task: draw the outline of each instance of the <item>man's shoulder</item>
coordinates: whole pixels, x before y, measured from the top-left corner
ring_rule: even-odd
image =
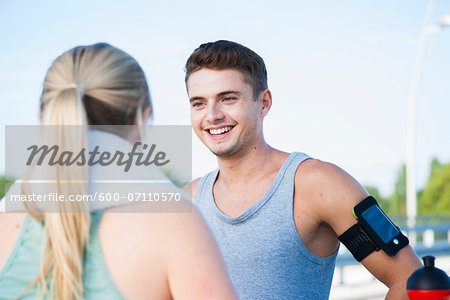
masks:
[[[295,179],[296,184],[302,182],[309,185],[309,188],[319,187],[323,187],[323,184],[327,184],[330,180],[347,176],[350,176],[337,166],[331,163],[317,159],[308,159],[300,164],[296,172]]]
[[[183,189],[186,192],[195,200],[196,192],[199,185],[202,180],[206,180],[208,177],[213,176],[217,176],[219,169],[215,169],[204,175],[195,179],[189,183],[184,186]]]
[[[195,195],[196,195],[197,188],[201,179],[201,177],[200,177],[198,178],[197,178],[192,181],[184,186],[183,189],[185,191],[190,195],[191,195],[192,199],[195,199]]]
[[[324,205],[330,208],[341,204],[345,197],[353,203],[361,201],[361,197],[367,193],[361,185],[352,176],[336,165],[328,162],[322,161],[318,159],[311,159],[302,163],[297,170],[295,177],[295,197],[301,197],[306,199],[321,206]]]

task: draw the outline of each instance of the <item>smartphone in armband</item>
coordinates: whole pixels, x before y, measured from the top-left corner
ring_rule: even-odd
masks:
[[[397,252],[409,243],[408,239],[392,221],[386,215],[379,206],[377,202],[373,197],[369,196],[353,208],[353,212],[358,221],[359,226],[373,243],[380,249],[390,256],[394,256]]]

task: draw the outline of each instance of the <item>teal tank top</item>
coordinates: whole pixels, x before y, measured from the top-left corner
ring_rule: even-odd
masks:
[[[197,189],[195,203],[203,214],[217,241],[233,284],[240,298],[244,300],[265,299],[302,299],[315,300],[328,299],[332,280],[337,252],[326,258],[321,258],[313,254],[304,246],[297,232],[293,216],[293,202],[295,173],[298,167],[302,162],[310,157],[302,153],[292,153],[283,164],[271,186],[263,196],[250,208],[238,217],[232,218],[224,214],[217,208],[213,196],[213,186],[218,174],[218,169],[201,178]]]
[[[30,282],[34,280],[40,269],[40,261],[42,241],[44,230],[43,224],[30,216],[26,216],[22,225],[17,242],[5,265],[0,271],[0,300],[14,299],[23,292]],[[103,300],[126,299],[117,288],[111,277],[104,258],[99,239],[98,230],[98,226],[103,212],[91,213],[91,220],[90,239],[84,259],[83,283],[84,289],[84,299],[96,299]],[[19,299],[36,299],[36,285],[23,296]]]

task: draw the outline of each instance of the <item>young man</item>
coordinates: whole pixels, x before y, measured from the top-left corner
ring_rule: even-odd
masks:
[[[241,299],[328,299],[340,236],[357,222],[352,212],[353,208],[369,195],[363,187],[343,170],[332,164],[311,158],[303,153],[286,153],[271,147],[265,142],[262,129],[263,120],[272,106],[272,97],[267,85],[267,75],[264,61],[253,51],[239,44],[228,41],[218,41],[201,45],[188,59],[186,65],[186,85],[191,107],[191,123],[199,139],[216,155],[219,169],[191,183],[187,188],[193,195],[195,202],[204,215],[216,238],[233,282]],[[393,256],[388,256],[383,250],[371,252],[361,263],[376,277],[389,287],[388,299],[406,299],[406,281],[413,271],[422,266],[410,246],[405,246]]]

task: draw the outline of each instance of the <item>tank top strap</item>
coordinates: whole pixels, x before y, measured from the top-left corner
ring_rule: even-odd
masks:
[[[94,212],[96,213],[91,213],[91,229],[93,229],[98,230],[98,226],[100,222],[101,218],[103,215],[105,211],[106,210],[101,210],[103,211]]]
[[[84,258],[84,262],[85,264],[90,261],[92,256],[96,257],[100,256],[103,263],[103,253],[100,241],[99,234],[99,226],[101,218],[104,214],[104,210],[90,214],[91,217],[91,221],[89,237],[89,241],[86,245],[86,254]],[[101,265],[103,264],[98,264]]]
[[[212,195],[212,191],[214,183],[217,177],[219,170],[220,169],[217,169],[212,171],[206,175],[200,178],[199,183],[197,187],[195,199],[194,203],[197,205],[203,205],[204,200],[205,201],[209,201],[209,197],[208,196]]]
[[[278,189],[281,189],[285,191],[288,190],[293,192],[295,181],[295,175],[300,164],[306,160],[313,158],[308,155],[300,152],[292,152],[285,163],[286,168],[283,170],[279,170],[284,172],[280,178],[280,182],[278,185]]]
[[[293,208],[295,177],[298,168],[300,164],[306,160],[311,159],[311,157],[304,153],[298,152],[294,152],[289,155],[279,172],[273,184],[273,189],[271,199],[271,206],[273,211],[278,211],[280,218],[287,220],[291,220],[293,213],[292,208]]]
[[[121,292],[112,278],[103,254],[103,251],[99,235],[99,226],[101,219],[105,212],[104,210],[91,213],[90,239],[86,249],[86,254],[84,257],[84,275],[83,282],[85,293],[92,299],[102,298],[103,299],[126,299],[124,295]]]
[[[91,248],[88,250],[94,250],[94,252],[97,252],[102,253],[101,248],[99,237],[99,226],[101,218],[106,210],[102,210],[91,214],[90,236],[89,238],[90,240],[86,247]]]

